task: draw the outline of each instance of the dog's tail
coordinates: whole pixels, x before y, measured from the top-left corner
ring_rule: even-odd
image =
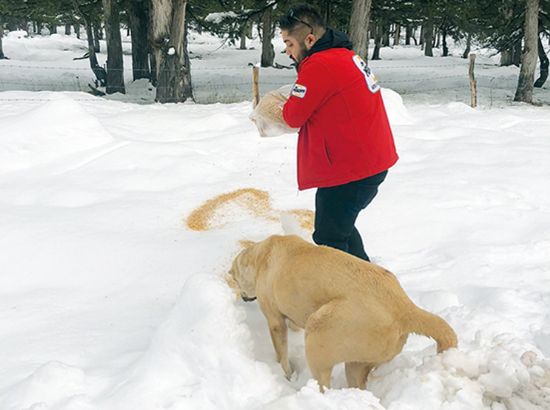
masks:
[[[440,353],[450,348],[457,347],[458,342],[456,334],[454,331],[446,321],[440,317],[415,306],[405,320],[405,328],[408,333],[413,333],[423,335],[434,339],[437,343],[437,352]]]

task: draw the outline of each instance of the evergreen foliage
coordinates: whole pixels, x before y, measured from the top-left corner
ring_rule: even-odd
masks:
[[[372,0],[369,28],[369,37],[375,40],[374,58],[379,58],[379,48],[392,45],[404,37],[406,43],[425,49],[426,55],[431,55],[431,47],[441,47],[443,57],[449,53],[446,45],[448,37],[465,43],[464,58],[469,53],[471,42],[494,49],[502,55],[501,64],[513,64],[520,65],[524,35],[524,25],[527,0]],[[186,22],[188,27],[199,32],[206,31],[225,39],[226,43],[246,48],[246,40],[254,36],[272,36],[277,19],[299,1],[285,0],[189,0],[187,5]],[[61,25],[92,26],[97,51],[104,21],[102,0],[0,0],[0,24],[3,29],[14,30],[20,29],[38,33],[45,27],[52,29]],[[318,8],[329,26],[345,32],[349,29],[352,0],[310,0],[311,4]],[[118,0],[121,24],[130,29],[136,20],[130,21],[130,13],[137,4],[148,14],[151,0]],[[539,17],[539,37],[548,39],[550,31],[550,0],[540,0]],[[141,73],[154,82],[154,71],[150,76],[142,53],[146,55],[151,46],[145,43],[140,49]],[[266,38],[262,49],[264,54],[268,48],[270,38]],[[141,31],[140,42],[146,41],[147,36]],[[541,62],[545,59],[538,51]],[[272,27],[262,27],[267,23]],[[271,10],[270,16],[264,15]]]

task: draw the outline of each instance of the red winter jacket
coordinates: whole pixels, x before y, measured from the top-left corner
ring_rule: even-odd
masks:
[[[302,190],[317,187],[329,187],[344,184],[374,175],[386,170],[396,163],[398,158],[380,90],[365,63],[351,50],[344,48],[330,48],[315,52],[316,43],[313,48],[314,54],[307,56],[299,65],[298,76],[290,97],[283,109],[283,116],[288,125],[294,128],[300,128],[298,142],[297,158],[298,188]],[[330,30],[318,41],[321,47],[326,47],[327,35],[332,43],[339,33]]]

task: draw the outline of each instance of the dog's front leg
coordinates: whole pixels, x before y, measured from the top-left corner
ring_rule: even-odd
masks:
[[[272,305],[269,301],[260,296],[258,300],[262,311],[267,320],[273,345],[276,353],[277,360],[281,365],[286,377],[289,381],[292,374],[292,370],[288,358],[288,348],[287,333],[288,331],[285,317],[274,307]]]
[[[281,365],[285,373],[286,379],[291,379],[292,371],[288,358],[288,342],[287,335],[288,331],[285,319],[282,316],[277,318],[268,319],[268,324],[273,345],[277,356],[277,360]]]

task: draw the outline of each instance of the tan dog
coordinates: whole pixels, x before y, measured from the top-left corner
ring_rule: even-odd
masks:
[[[402,349],[410,332],[433,338],[437,343],[438,353],[457,345],[457,337],[452,328],[440,317],[418,308],[408,297],[393,274],[378,266],[332,248],[314,245],[296,236],[272,236],[267,239],[249,246],[235,258],[228,279],[230,285],[238,290],[244,300],[249,301],[257,298],[261,309],[267,320],[277,359],[289,379],[292,372],[288,359],[287,334],[287,319],[305,330],[305,350],[308,366],[323,391],[323,387],[329,388],[333,366],[344,361],[348,386],[364,389],[369,372],[375,367],[394,358]]]

